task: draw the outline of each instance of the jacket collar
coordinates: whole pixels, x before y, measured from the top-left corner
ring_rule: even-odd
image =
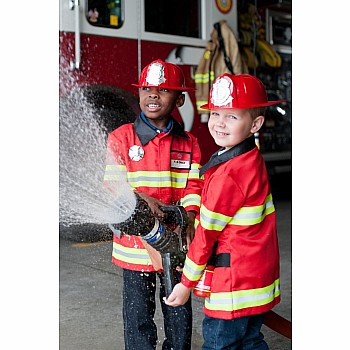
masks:
[[[143,146],[147,144],[150,141],[158,135],[158,132],[154,129],[152,128],[143,121],[140,115],[136,118],[136,119],[134,123],[134,129]],[[169,131],[172,135],[181,137],[185,138],[189,138],[189,137],[185,132],[182,126],[172,117],[172,126]]]
[[[218,151],[213,154],[209,160],[200,170],[200,171],[199,175],[202,176],[208,169],[225,162],[231,159],[247,152],[255,148],[256,146],[254,135],[252,135],[252,136],[242,141],[242,142],[223,153],[221,153],[224,149],[224,147],[220,148]]]

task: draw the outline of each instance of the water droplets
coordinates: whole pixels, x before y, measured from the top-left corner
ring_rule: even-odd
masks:
[[[103,184],[106,156],[106,148],[107,132],[99,123],[98,112],[84,95],[81,89],[76,88],[64,97],[60,98],[59,143],[59,167],[60,175],[59,186],[60,209],[59,207],[60,223],[67,226],[73,224],[94,223],[98,224],[119,223],[129,218],[135,209],[136,199],[130,187],[122,176],[114,183],[112,190],[105,188]]]

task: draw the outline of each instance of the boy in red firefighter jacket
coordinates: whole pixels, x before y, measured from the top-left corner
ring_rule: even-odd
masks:
[[[246,74],[237,75],[223,74],[215,80],[211,89],[208,103],[200,108],[210,110],[209,130],[217,145],[222,146],[201,169],[200,175],[204,175],[204,186],[201,197],[200,220],[186,258],[181,281],[165,301],[167,305],[178,306],[186,302],[202,275],[215,244],[216,248],[210,297],[205,298],[203,328],[204,344],[202,350],[237,349],[252,349],[267,350],[268,346],[264,340],[261,330],[265,313],[280,302],[279,253],[275,211],[268,176],[263,158],[254,140],[254,135],[263,125],[266,106],[276,104],[283,101],[268,101],[265,88],[261,81],[252,75]]]
[[[188,244],[194,236],[194,217],[199,212],[200,196],[203,183],[199,176],[201,154],[197,139],[183,128],[171,115],[174,108],[183,106],[185,95],[181,92],[191,90],[191,88],[186,88],[182,71],[177,65],[157,60],[152,62],[143,69],[138,84],[132,84],[139,88],[139,98],[141,113],[134,123],[121,125],[108,136],[108,149],[114,160],[106,165],[105,184],[118,178],[118,173],[123,172],[129,184],[147,203],[155,216],[161,219],[164,215],[158,206],[181,204],[188,214],[189,223],[187,232]],[[156,303],[155,298],[157,275],[160,279],[160,297],[166,337],[162,349],[191,350],[192,318],[191,301],[175,309],[164,304],[163,299],[165,292],[160,253],[137,236],[123,233],[119,239],[114,233],[113,242],[112,262],[123,269],[123,304],[124,338],[126,350],[142,350],[155,349],[157,344],[157,330],[154,321]]]

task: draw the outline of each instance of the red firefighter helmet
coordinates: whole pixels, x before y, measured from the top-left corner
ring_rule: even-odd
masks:
[[[286,102],[286,100],[282,100],[268,101],[268,100],[265,88],[261,80],[249,74],[243,74],[233,75],[225,73],[215,79],[211,89],[208,103],[204,105],[200,106],[200,108],[209,110],[214,109],[248,108],[253,108],[274,105],[282,102]]]
[[[142,70],[138,84],[132,84],[132,85],[140,88],[143,87],[155,87],[176,90],[183,91],[187,91],[194,90],[193,88],[189,88],[185,86],[185,81],[183,73],[180,67],[174,64],[163,61],[159,59],[154,61],[149,64]]]

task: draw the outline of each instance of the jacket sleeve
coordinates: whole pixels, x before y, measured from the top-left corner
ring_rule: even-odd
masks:
[[[120,141],[117,136],[119,133],[115,131],[109,134],[107,141],[107,147],[105,165],[105,169],[103,183],[105,188],[113,192],[115,192],[120,185],[120,183],[124,183],[127,182],[127,177],[126,168],[123,155],[120,151]]]
[[[190,245],[186,258],[181,281],[184,285],[190,288],[194,287],[200,278],[205,268],[213,249],[214,244],[234,215],[244,202],[244,197],[239,186],[230,176],[213,176],[209,184],[205,187],[206,192],[200,210],[200,220],[196,230],[194,238]]]
[[[232,64],[233,74],[240,74],[249,73],[248,67],[242,57],[236,37],[233,31],[225,20],[220,21],[221,32],[226,52]],[[224,55],[221,50],[218,50],[217,58],[215,57],[214,68],[214,72],[215,78],[225,73],[230,73],[227,67],[225,62]],[[218,32],[214,29],[212,33],[212,40],[218,44]]]
[[[187,185],[183,192],[183,196],[180,201],[180,204],[184,207],[186,211],[194,211],[199,214],[200,202],[201,194],[203,186],[203,179],[199,177],[199,173],[201,166],[201,153],[197,138],[191,135],[192,141],[192,157],[191,166],[188,177],[187,181]]]
[[[205,113],[209,114],[209,112],[200,108],[200,106],[208,102],[209,95],[209,91],[213,81],[215,79],[214,75],[214,71],[212,65],[212,61],[214,56],[217,51],[217,46],[211,39],[207,44],[196,70],[195,74],[195,78],[196,90],[195,92],[197,109],[199,114]]]

